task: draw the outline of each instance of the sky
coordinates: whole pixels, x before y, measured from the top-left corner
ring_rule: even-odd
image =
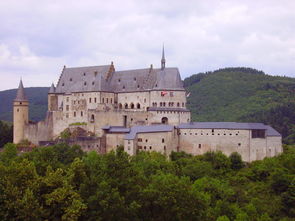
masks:
[[[52,82],[56,84],[64,65],[68,67],[105,65],[114,62],[116,70],[124,70],[142,68],[147,68],[152,64],[156,67],[160,67],[162,45],[165,45],[166,67],[178,67],[183,78],[201,72],[211,71],[226,67],[250,67],[261,70],[270,75],[280,75],[295,77],[295,0],[289,0],[187,0],[110,0],[106,1],[94,0],[75,1],[71,0],[0,0],[0,91],[17,87],[21,77],[25,87],[50,86]]]

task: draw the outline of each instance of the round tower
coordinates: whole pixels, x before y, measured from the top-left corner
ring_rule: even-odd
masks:
[[[24,140],[24,132],[26,124],[28,124],[29,106],[29,102],[25,95],[23,84],[21,79],[18,88],[16,97],[13,103],[13,123],[14,127],[13,136],[13,143],[17,144]]]

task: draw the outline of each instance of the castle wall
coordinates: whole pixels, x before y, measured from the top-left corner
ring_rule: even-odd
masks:
[[[166,155],[170,155],[172,151],[177,151],[178,139],[177,132],[178,131],[174,130],[170,132],[166,132],[144,133],[138,133],[135,138],[134,140],[125,140],[124,145],[125,145],[124,149],[129,153],[134,154],[136,153],[136,150],[141,151],[154,151],[159,152]]]
[[[120,146],[124,146],[124,139],[125,133],[108,133],[110,134],[106,134],[106,152],[109,152],[113,150],[117,150],[115,149]]]
[[[162,120],[165,116],[168,120],[168,124],[170,125],[174,125],[175,126],[181,123],[185,123],[190,122],[191,116],[190,117],[190,112],[182,111],[149,111],[149,124],[157,124],[162,123]]]
[[[163,107],[186,108],[186,98],[185,91],[180,91],[162,90],[158,90],[156,91],[151,91],[150,94],[150,106]],[[166,93],[163,97],[161,94],[162,92]],[[155,104],[156,102],[156,105],[152,105]],[[161,104],[162,102],[162,106]]]
[[[217,129],[179,129],[180,145],[180,151],[184,151],[191,154],[196,155],[203,154],[209,151],[221,151],[225,154],[229,156],[233,152],[238,152],[242,157],[244,161],[249,161],[250,135],[249,130],[239,130]]]
[[[53,118],[52,112],[47,112],[47,115],[44,121],[41,121],[37,123],[34,123],[26,124],[24,131],[24,138],[30,141],[36,145],[40,144],[39,143],[39,141],[47,141],[52,140],[53,126]]]
[[[277,155],[283,152],[282,143],[282,138],[277,136],[269,136],[271,137],[267,137],[267,157],[272,157]]]
[[[118,106],[120,109],[120,104],[122,105],[122,109],[126,109],[125,107],[126,103],[128,105],[128,109],[132,109],[131,106],[132,103],[134,106],[133,110],[134,109],[146,110],[150,105],[150,92],[148,91],[142,92],[134,92],[118,93]],[[140,108],[137,107],[138,103],[140,106]]]

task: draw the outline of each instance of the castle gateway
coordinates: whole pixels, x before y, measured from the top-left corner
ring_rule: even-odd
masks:
[[[202,154],[208,151],[215,151],[219,150],[228,155],[234,152],[240,153],[243,160],[248,162],[274,156],[282,152],[281,135],[271,127],[260,123],[210,122],[191,122],[191,113],[186,107],[186,92],[183,85],[178,68],[167,67],[163,49],[161,63],[161,68],[154,68],[151,64],[150,68],[120,71],[116,71],[114,64],[100,66],[68,68],[64,66],[56,87],[52,84],[48,94],[48,110],[45,120],[35,123],[30,123],[28,117],[28,100],[25,95],[23,85],[21,80],[13,105],[14,127],[14,143],[18,143],[24,140],[28,140],[37,145],[41,145],[63,141],[72,144],[79,144],[86,151],[93,150],[103,153],[113,150],[119,146],[124,146],[124,150],[132,156],[139,151],[157,151],[168,155],[173,151],[184,151],[193,155]]]

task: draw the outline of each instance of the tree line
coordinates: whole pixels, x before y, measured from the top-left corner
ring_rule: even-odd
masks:
[[[157,152],[140,152],[135,156],[130,156],[121,148],[101,156],[95,152],[84,153],[79,146],[69,146],[64,143],[49,147],[36,148],[31,152],[19,154],[15,144],[7,144],[0,154],[0,220],[156,220],[237,220],[286,220],[294,220],[295,216],[295,146],[285,146],[285,152],[279,156],[247,164],[242,162],[240,154],[234,153],[228,157],[220,152],[211,152],[198,156],[192,156],[183,152],[173,152],[169,158]]]
[[[13,141],[13,126],[3,122],[4,121],[0,121],[0,148],[4,146],[5,144]]]

